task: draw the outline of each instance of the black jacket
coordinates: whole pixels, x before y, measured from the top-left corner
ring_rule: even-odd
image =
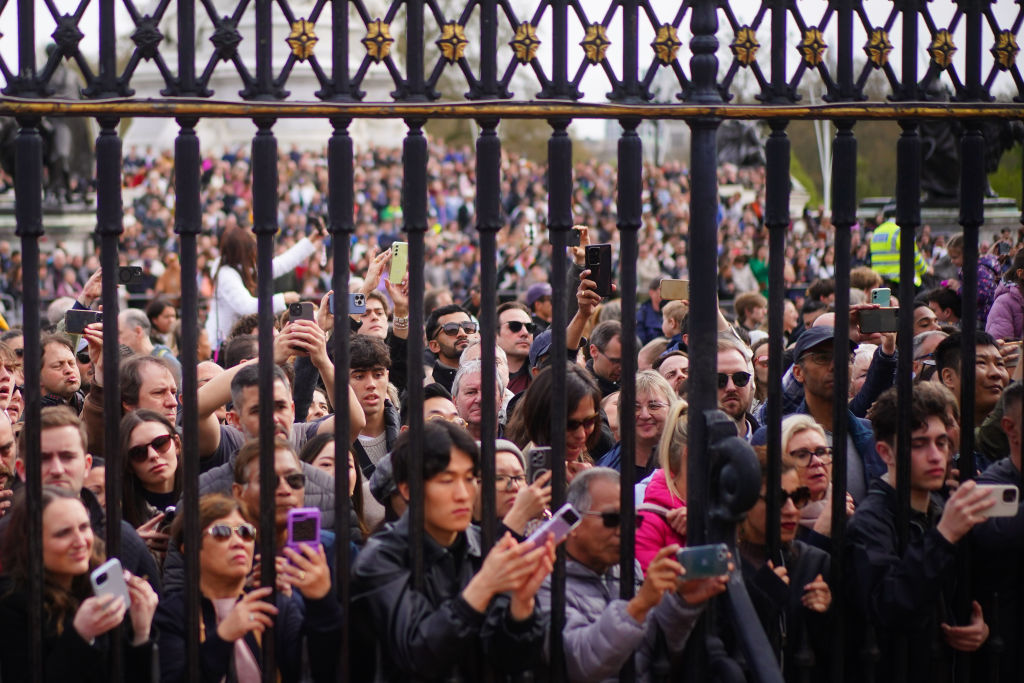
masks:
[[[503,680],[505,674],[528,670],[537,663],[542,652],[547,620],[537,611],[526,621],[517,622],[509,615],[509,600],[505,595],[494,598],[485,613],[476,612],[461,596],[461,592],[482,564],[479,530],[473,526],[461,533],[451,547],[443,548],[424,533],[424,588],[421,593],[412,586],[409,521],[407,515],[371,538],[357,559],[353,572],[352,599],[353,623],[370,625],[358,633],[366,639],[364,657],[369,660],[371,628],[380,649],[375,681],[482,681],[488,668],[495,674],[494,680]]]
[[[876,682],[896,681],[897,648],[904,637],[908,650],[909,682],[940,682],[950,679],[950,649],[945,645],[940,632],[940,623],[955,623],[951,613],[956,585],[956,547],[945,539],[935,528],[941,514],[941,502],[933,495],[928,513],[911,510],[907,547],[901,556],[898,550],[897,513],[897,491],[883,480],[875,480],[850,522],[847,534],[846,558],[851,612],[859,620],[847,627],[852,640],[850,653],[862,653],[865,626],[872,626],[880,656],[876,669]],[[864,665],[862,657],[854,656],[846,659],[857,668]]]
[[[57,622],[48,615],[44,609],[43,643],[43,682],[66,683],[72,681],[86,683],[106,683],[111,679],[108,668],[110,640],[109,633],[98,636],[92,646],[86,642],[73,627],[74,612],[63,620],[60,636],[57,632]],[[16,587],[7,577],[0,579],[0,676],[4,683],[21,683],[30,679],[28,611],[28,589]],[[122,629],[126,640],[122,649],[124,680],[142,683],[153,680],[151,675],[154,650],[152,640],[134,648],[127,639],[130,635],[130,625]],[[131,621],[126,617],[126,625]]]
[[[764,547],[747,544],[740,544],[744,582],[765,632],[777,656],[781,653],[781,665],[786,681],[802,680],[798,663],[801,654],[810,654],[813,658],[810,663],[810,680],[826,680],[828,672],[830,637],[830,620],[828,612],[823,614],[807,609],[801,602],[805,586],[810,583],[820,574],[828,582],[830,574],[830,556],[824,551],[795,539],[782,550],[782,558],[775,557],[775,566],[785,566],[789,580],[788,586],[768,565]]]
[[[334,683],[341,627],[341,609],[333,590],[320,600],[305,600],[296,592],[289,598],[278,592],[275,604],[279,611],[274,620],[275,654],[280,681],[286,683],[302,680],[303,642],[305,638],[309,657],[309,676],[318,683]],[[161,599],[154,621],[159,627],[161,683],[176,683],[186,681],[185,640],[185,594],[176,591]],[[234,680],[234,642],[222,640],[217,634],[216,612],[210,600],[201,597],[200,656],[201,682],[218,683],[230,674],[229,680]],[[252,631],[243,638],[257,661],[261,662],[260,644]]]

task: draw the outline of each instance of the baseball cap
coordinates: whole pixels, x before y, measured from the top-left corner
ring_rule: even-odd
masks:
[[[553,291],[551,285],[546,282],[538,282],[528,288],[525,302],[528,307],[533,305],[536,301],[545,296],[551,296]]]
[[[536,335],[529,351],[529,361],[530,367],[537,367],[538,360],[549,353],[552,343],[552,333],[550,328]]]
[[[807,351],[827,341],[835,340],[835,331],[834,327],[826,326],[812,327],[803,331],[797,340],[794,351],[794,360],[798,359]],[[849,341],[851,351],[855,350],[857,345],[853,341]]]

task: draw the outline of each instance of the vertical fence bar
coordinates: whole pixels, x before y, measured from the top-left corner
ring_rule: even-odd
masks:
[[[100,0],[99,5],[99,72],[97,80],[87,91],[87,95],[99,97],[114,97],[120,94],[117,81],[117,49],[118,45],[115,18],[115,0]]]
[[[573,223],[571,205],[572,183],[572,142],[567,131],[569,119],[549,120],[553,132],[548,142],[548,228],[552,247],[552,272],[553,306],[551,360],[552,383],[551,424],[551,447],[554,461],[565,460],[566,448],[566,429],[568,410],[566,395],[567,380],[566,333],[568,318],[567,301],[574,293],[568,291],[567,281],[568,265],[567,257],[568,235]],[[556,683],[564,679],[564,656],[562,632],[565,622],[565,547],[560,545],[551,579],[550,660],[551,680]],[[566,484],[564,476],[552,476],[552,510],[560,507],[565,500]]]
[[[273,91],[273,63],[272,59],[273,31],[273,23],[272,10],[274,4],[273,0],[255,0],[256,30],[256,67],[255,71],[256,81],[256,97],[265,98]]]
[[[43,620],[43,576],[40,437],[41,390],[40,379],[41,350],[39,345],[40,327],[39,238],[43,236],[42,208],[43,148],[38,119],[19,120],[20,127],[15,143],[15,156],[18,172],[14,179],[16,234],[21,238],[23,289],[24,368],[24,400],[23,427],[27,452],[20,454],[26,464],[26,502],[29,512],[29,605],[30,659],[32,683],[41,683],[43,666],[42,634]]]
[[[502,227],[500,198],[501,160],[501,142],[496,132],[497,120],[480,120],[481,130],[476,142],[476,171],[477,187],[476,202],[477,228],[479,232],[481,265],[480,282],[482,295],[480,308],[482,379],[481,387],[483,407],[481,430],[481,472],[484,485],[482,489],[482,525],[483,547],[488,550],[495,541],[496,530],[495,445],[497,426],[495,347],[497,329],[496,298],[490,294],[497,291],[496,254],[496,232]]]
[[[278,157],[277,141],[272,131],[275,119],[256,119],[257,132],[252,141],[253,207],[253,227],[257,242],[258,351],[259,430],[260,534],[259,542],[261,585],[276,592],[276,578],[275,557],[276,553],[275,496],[277,477],[275,469],[274,388],[273,331],[275,317],[273,309],[273,277],[274,237],[277,231]],[[274,683],[277,678],[274,633],[272,627],[263,633],[261,645],[262,653],[262,683]]]
[[[182,366],[183,454],[199,454],[197,381],[198,349],[198,321],[197,240],[202,228],[200,172],[200,144],[195,130],[198,120],[194,118],[182,118],[177,121],[180,128],[175,143],[175,230],[180,237],[182,332],[182,348],[178,351]],[[186,669],[189,680],[199,680],[199,624],[200,614],[199,567],[199,546],[201,529],[198,516],[200,463],[198,457],[184,457],[184,533],[186,612]]]
[[[412,434],[410,462],[422,464],[423,432],[423,340],[419,331],[424,329],[423,293],[424,289],[424,240],[427,227],[427,186],[426,181],[428,153],[422,119],[410,119],[406,121],[409,131],[403,142],[403,189],[402,208],[409,255],[410,328],[408,342],[408,363],[407,402],[415,409],[408,411]],[[412,466],[409,471],[410,502],[409,515],[412,550],[414,584],[417,590],[422,590],[423,584],[425,523],[424,510],[424,484],[422,466]]]
[[[350,97],[349,52],[349,18],[350,2],[335,1],[331,3],[332,41],[331,59],[332,71],[333,99],[346,99]],[[338,293],[335,289],[336,299]]]
[[[780,511],[779,490],[781,475],[781,454],[782,386],[784,342],[783,338],[785,234],[789,224],[790,164],[790,143],[786,131],[788,121],[778,121],[771,124],[772,131],[766,143],[766,192],[765,223],[769,231],[769,311],[769,371],[767,409],[767,435],[768,461],[766,495],[766,537],[769,557],[777,559],[780,546]]]
[[[636,319],[637,275],[634,265],[637,261],[638,247],[638,232],[642,224],[642,189],[643,183],[642,142],[637,133],[639,119],[620,120],[623,130],[618,142],[618,225],[620,236],[620,261],[622,309],[620,399],[621,479],[620,508],[623,512],[620,542],[620,598],[628,600],[634,596],[635,566],[634,562],[636,519],[632,512],[635,508],[634,491],[636,456],[636,388],[637,360]],[[620,672],[620,681],[633,681],[636,677],[634,658],[630,657]]]
[[[424,67],[425,63],[424,46],[424,12],[425,4],[424,0],[405,0],[407,25],[406,30],[406,60],[407,64],[406,83],[407,88],[403,99],[414,101],[422,101],[426,100]]]
[[[176,37],[178,53],[178,75],[174,85],[175,89],[174,93],[166,91],[162,94],[168,95],[173,94],[197,94],[195,63],[195,0],[180,0],[176,3],[177,21],[177,33]]]
[[[103,327],[103,408],[105,416],[104,434],[105,456],[111,461],[105,472],[107,494],[111,503],[106,506],[106,540],[108,556],[117,557],[121,556],[121,526],[122,512],[119,503],[122,499],[123,468],[118,447],[121,410],[118,326],[118,296],[117,291],[118,243],[122,228],[123,211],[121,190],[122,146],[117,132],[118,118],[99,119],[101,130],[96,142],[97,202],[97,231],[101,241],[102,297],[105,320]],[[122,645],[119,626],[111,637],[110,662],[111,681],[122,680]]]
[[[849,308],[850,230],[856,222],[856,185],[857,141],[853,133],[853,121],[840,121],[833,144],[832,193],[833,221],[835,228],[836,279],[835,284],[836,318],[834,345],[834,360],[835,364],[834,387],[832,494],[832,555],[830,583],[833,600],[830,608],[837,617],[833,622],[832,661],[831,681],[843,681],[845,632],[842,617],[846,614],[845,593],[845,566],[842,560],[847,522],[846,515],[846,497],[849,486],[847,479],[849,453],[847,434],[848,406],[847,402],[849,373],[848,353],[849,325]]]
[[[969,121],[961,143],[960,222],[964,233],[961,331],[962,339],[960,370],[961,384],[961,436],[959,465],[961,480],[965,481],[975,476],[974,454],[975,438],[974,432],[975,424],[974,414],[975,386],[973,379],[975,371],[976,344],[974,338],[978,325],[978,305],[977,301],[979,242],[979,230],[984,221],[984,191],[987,177],[984,169],[985,143],[978,121]]]
[[[333,335],[335,377],[333,403],[335,410],[335,463],[348,462],[350,445],[358,435],[350,435],[349,420],[349,314],[350,238],[354,228],[354,187],[353,142],[348,130],[351,120],[346,118],[331,119],[333,132],[328,143],[328,224],[333,252],[332,287],[335,299],[335,313]],[[336,559],[335,563],[337,594],[342,610],[342,624],[337,682],[349,680],[350,587],[351,539],[349,484],[349,469],[335,467],[335,508]]]

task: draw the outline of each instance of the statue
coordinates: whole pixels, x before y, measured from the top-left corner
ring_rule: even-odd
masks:
[[[728,120],[721,124],[717,133],[718,159],[719,164],[730,163],[740,167],[764,166],[765,162],[764,151],[764,142],[758,131],[757,124],[753,122],[734,120]]]

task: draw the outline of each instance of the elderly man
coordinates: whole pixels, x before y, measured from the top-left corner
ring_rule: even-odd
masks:
[[[619,474],[615,470],[600,467],[585,470],[574,478],[567,491],[567,499],[584,517],[566,540],[566,622],[563,632],[566,666],[570,682],[618,681],[618,672],[631,654],[636,653],[637,680],[649,680],[656,641],[662,638],[673,655],[681,652],[702,610],[701,603],[725,590],[728,577],[679,582],[683,570],[674,557],[678,546],[672,545],[660,550],[631,601],[619,599],[620,521],[621,516]],[[551,583],[547,578],[537,596],[543,609],[550,609]],[[634,575],[639,579],[643,575],[638,566]]]
[[[482,361],[469,361],[461,365],[453,383],[453,399],[458,410],[460,416],[466,423],[466,428],[475,439],[480,440],[483,414],[482,373]],[[501,398],[505,389],[502,379],[499,374],[496,378],[495,417],[497,421],[501,406]]]
[[[164,345],[154,345],[150,338],[152,327],[149,319],[142,310],[129,308],[121,312],[118,316],[118,334],[120,343],[132,349],[138,355],[150,355],[165,359],[175,367],[177,376],[181,375],[181,367],[170,348]]]

